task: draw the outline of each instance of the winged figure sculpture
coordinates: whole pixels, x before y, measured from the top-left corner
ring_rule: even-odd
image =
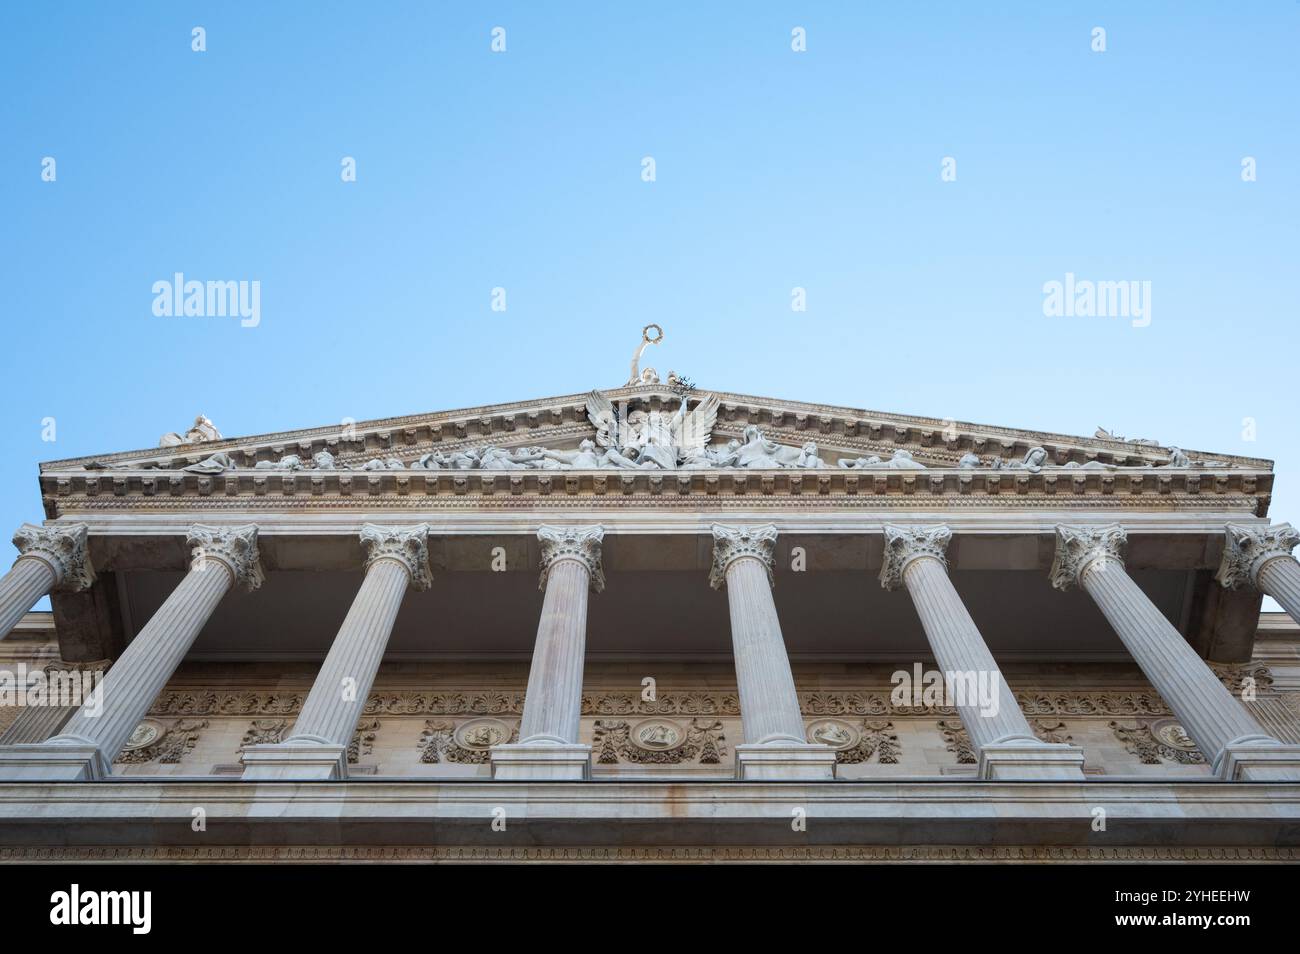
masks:
[[[602,392],[594,390],[587,395],[586,408],[589,419],[596,431],[596,441],[600,446],[613,449],[636,460],[639,466],[656,466],[663,469],[675,469],[679,465],[708,458],[707,449],[717,417],[720,401],[716,395],[708,394],[691,411],[689,394],[683,395],[680,406],[675,413],[639,410],[627,412],[625,405],[622,411]]]

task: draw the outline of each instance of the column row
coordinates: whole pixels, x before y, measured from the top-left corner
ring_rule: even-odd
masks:
[[[1125,531],[1112,527],[1059,527],[1051,582],[1061,590],[1078,585],[1095,601],[1142,670],[1210,761],[1216,774],[1225,779],[1300,779],[1300,748],[1268,736],[1124,570]],[[0,747],[0,778],[102,779],[224,595],[236,585],[252,590],[262,583],[255,526],[220,528],[195,525],[187,537],[194,554],[189,572],[119,659],[99,689],[108,703],[83,705],[57,736],[43,743]],[[985,779],[1082,779],[1083,755],[1077,747],[1038,742],[947,573],[947,526],[886,526],[881,585],[908,591],[955,706],[978,754],[978,774]],[[334,779],[347,777],[346,751],[371,689],[407,588],[426,589],[431,583],[427,550],[428,526],[384,527],[365,525],[359,538],[365,554],[365,577],[287,740],[244,750],[245,779]],[[813,779],[834,777],[835,751],[808,741],[772,592],[776,526],[714,527],[711,585],[727,590],[744,740],[736,749],[738,777],[754,779]],[[578,742],[589,591],[602,591],[601,526],[540,528],[543,601],[518,741],[491,750],[493,776],[502,779],[583,779],[590,775],[590,747]],[[86,527],[24,527],[15,538],[21,557],[0,583],[0,617],[10,627],[52,586],[87,587],[95,579],[85,555]],[[1300,568],[1290,554],[1300,535],[1285,525],[1274,528],[1229,527],[1220,579],[1224,586],[1254,585],[1277,597],[1293,616],[1300,605]]]

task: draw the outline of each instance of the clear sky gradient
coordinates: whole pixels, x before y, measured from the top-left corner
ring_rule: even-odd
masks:
[[[41,519],[37,461],[144,447],[206,413],[228,437],[619,386],[644,324],[661,323],[667,338],[646,361],[691,377],[699,387],[1086,435],[1098,426],[1189,448],[1270,457],[1279,469],[1273,518],[1300,520],[1300,432],[1296,396],[1300,142],[1300,4],[1077,3],[407,4],[173,3],[9,5],[0,16],[0,260],[5,298],[0,447],[0,529]],[[152,284],[178,272],[199,280],[261,281],[261,322],[154,316]],[[1082,279],[1151,281],[1151,325],[1136,329],[1127,318],[1045,317],[1043,285],[1070,272]],[[792,28],[805,27],[808,52],[791,51]],[[341,182],[341,160],[356,158],[357,182]],[[807,289],[807,312],[791,311],[793,287]],[[1242,182],[1242,158],[1255,157],[1258,181]],[[506,29],[506,52],[491,52],[491,29]],[[943,157],[956,158],[957,181],[941,181]],[[506,288],[507,311],[491,310],[492,288]],[[194,26],[206,29],[206,53],[190,49]],[[1091,30],[1106,29],[1106,52],[1092,52]],[[655,158],[657,181],[641,180],[645,156]],[[56,181],[42,181],[43,158],[56,159]]]

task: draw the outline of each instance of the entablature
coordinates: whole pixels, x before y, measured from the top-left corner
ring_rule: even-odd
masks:
[[[764,501],[805,509],[827,508],[868,509],[898,505],[898,498],[910,498],[920,507],[925,499],[962,510],[973,505],[1011,508],[1180,510],[1225,509],[1266,516],[1274,479],[1271,471],[1128,468],[1121,471],[1085,470],[1000,471],[952,468],[945,470],[852,470],[578,471],[229,471],[212,475],[150,470],[88,471],[50,471],[41,475],[42,496],[49,519],[97,512],[191,508],[198,512],[235,508],[301,510],[345,507],[408,510],[514,509],[555,499],[600,510],[638,506],[703,508],[730,507],[727,500]]]

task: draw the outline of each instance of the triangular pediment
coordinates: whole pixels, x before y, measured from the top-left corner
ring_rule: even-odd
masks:
[[[840,467],[842,461],[898,459],[900,450],[928,470],[971,466],[972,454],[984,466],[1016,465],[1038,447],[1044,452],[1033,460],[1046,466],[1159,467],[1176,460],[1173,446],[1101,436],[1084,437],[694,388],[689,393],[691,406],[713,394],[718,403],[709,441],[715,446],[746,439],[746,429],[756,427],[766,442],[797,449],[812,443],[825,466]],[[490,444],[508,451],[531,447],[567,450],[598,436],[588,414],[589,391],[553,397],[257,435],[211,439],[196,431],[197,442],[42,463],[42,473],[86,470],[181,469],[223,452],[240,468],[295,455],[305,462],[324,450],[345,467],[359,467],[372,460],[395,460],[406,466],[433,452],[451,453]],[[637,411],[667,415],[680,406],[679,392],[668,385],[649,384],[606,389],[600,393],[626,413]],[[1184,456],[1203,466],[1272,470],[1269,460],[1186,450]]]

